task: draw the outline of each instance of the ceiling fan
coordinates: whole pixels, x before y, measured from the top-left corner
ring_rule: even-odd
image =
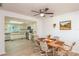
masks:
[[[47,15],[51,15],[51,17],[52,17],[54,13],[50,12],[46,12],[50,9],[48,8],[43,8],[45,9],[41,9],[37,11],[33,10],[31,11],[37,13],[33,16],[41,15],[39,16],[44,17]]]

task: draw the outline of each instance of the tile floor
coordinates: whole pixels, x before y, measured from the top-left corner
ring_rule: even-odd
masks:
[[[7,41],[5,42],[6,48],[5,46],[6,50],[6,54],[3,56],[41,56],[40,51],[37,47],[36,49],[34,42],[31,41],[26,39],[21,39],[21,40]],[[69,53],[69,56],[79,56],[79,54],[75,53]]]
[[[35,46],[33,42],[29,40],[25,39],[21,40],[8,41],[5,42],[6,48],[6,54],[4,55],[9,56],[28,56],[32,55],[35,51],[34,50]]]

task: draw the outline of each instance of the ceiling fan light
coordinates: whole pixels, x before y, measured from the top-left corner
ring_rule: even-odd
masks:
[[[46,15],[43,13],[41,13],[40,16],[42,16],[42,17]]]

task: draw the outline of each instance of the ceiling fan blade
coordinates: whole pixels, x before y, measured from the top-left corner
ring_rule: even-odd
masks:
[[[55,14],[53,13],[44,13],[47,14]]]
[[[45,11],[49,10],[49,8],[45,8]]]
[[[42,13],[44,12],[44,9],[41,9],[39,10],[41,14]]]
[[[32,12],[33,12],[40,13],[37,11],[32,10]]]

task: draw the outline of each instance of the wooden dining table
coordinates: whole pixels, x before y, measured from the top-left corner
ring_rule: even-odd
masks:
[[[39,41],[42,40],[46,41],[48,46],[52,47],[61,48],[63,47],[64,42],[59,40],[55,40],[54,38],[50,39],[44,38],[39,38]]]
[[[37,42],[38,42],[40,46],[40,43],[39,42],[43,40],[46,41],[49,49],[52,48],[53,55],[54,57],[57,53],[58,55],[58,50],[62,49],[63,51],[64,49],[64,42],[58,39],[50,38],[52,39],[44,38],[38,38]]]
[[[52,47],[53,49],[54,54],[53,54],[54,56],[57,51],[54,49],[63,49],[64,48],[63,44],[64,46],[64,42],[59,40],[53,40],[48,39],[44,40],[46,41],[48,46]],[[56,51],[56,52],[55,53],[55,51]]]
[[[48,46],[50,46],[58,48],[62,48],[64,43],[65,42],[57,41],[49,40],[51,41],[47,42]]]

